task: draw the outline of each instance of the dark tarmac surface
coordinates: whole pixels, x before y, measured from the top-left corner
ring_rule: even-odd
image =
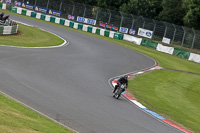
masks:
[[[156,64],[154,60],[142,54],[115,44],[96,38],[76,32],[22,18],[11,16],[12,19],[35,26],[54,33],[69,41],[69,45],[67,46],[57,48],[37,49],[29,49],[7,47],[1,46],[0,49],[0,91],[5,93],[44,114],[65,125],[81,133],[176,133],[181,132],[163,123],[142,111],[122,97],[118,101],[112,97],[112,88],[108,82],[110,78],[123,74],[140,70],[155,66]]]

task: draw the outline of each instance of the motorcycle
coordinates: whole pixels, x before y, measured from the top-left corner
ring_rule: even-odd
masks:
[[[113,98],[114,96],[117,100],[121,95],[121,94],[125,89],[125,85],[123,84],[118,84],[118,86],[114,94],[113,93]]]

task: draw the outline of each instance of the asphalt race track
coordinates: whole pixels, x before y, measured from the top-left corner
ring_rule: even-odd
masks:
[[[108,82],[110,78],[130,72],[133,72],[152,67],[156,65],[154,60],[140,53],[106,41],[76,32],[45,24],[22,18],[11,16],[12,19],[38,27],[54,33],[69,41],[69,45],[63,47],[42,49],[20,48],[8,47],[0,46],[0,91],[1,91],[42,113],[67,126],[81,133],[181,133],[178,130],[157,120],[153,117],[142,111],[123,97],[117,100],[112,97],[112,88]]]

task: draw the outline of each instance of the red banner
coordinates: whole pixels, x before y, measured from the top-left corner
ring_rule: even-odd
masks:
[[[99,24],[100,27],[104,27],[105,29],[106,25],[107,24],[102,23]]]
[[[112,27],[113,30],[118,30],[120,28],[113,26]]]
[[[106,25],[106,28],[110,28],[111,30],[112,26],[110,25]]]

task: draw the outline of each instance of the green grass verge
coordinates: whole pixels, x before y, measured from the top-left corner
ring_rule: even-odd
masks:
[[[21,24],[19,24],[19,29],[18,34],[12,35],[0,36],[0,45],[14,46],[25,47],[42,47],[57,46],[62,44],[63,42],[64,44],[64,40],[50,33],[39,29],[35,27],[32,27]]]
[[[16,102],[0,94],[0,132],[3,133],[72,133],[72,132],[62,126],[58,125],[57,123],[53,122],[50,120],[32,110],[27,108]]]
[[[200,85],[199,83],[200,79],[200,75],[195,75],[169,71],[163,70],[156,70],[151,72],[138,76],[130,82],[129,87],[130,91],[132,91],[137,99],[145,106],[151,110],[155,111],[160,113],[159,114],[172,121],[180,124],[178,125],[186,127],[189,129],[197,133],[200,132],[199,124],[200,126],[200,96],[199,98],[200,92]]]
[[[130,81],[130,86],[129,88],[134,95],[135,95],[139,102],[143,104],[148,108],[154,111],[171,120],[176,123],[179,123],[184,126],[191,130],[196,132],[200,132],[199,124],[200,114],[200,98],[199,100],[200,87],[198,82],[200,81],[200,76],[196,75],[189,74],[177,72],[168,71],[164,70],[157,70],[152,72],[151,72],[138,76],[133,80]],[[200,73],[200,64],[193,62],[174,56],[168,54],[162,53],[150,48],[139,46],[129,42],[113,39],[77,30],[67,27],[37,19],[24,16],[13,13],[6,11],[10,14],[30,19],[55,26],[61,27],[66,29],[75,31],[79,32],[95,37],[115,43],[134,50],[138,51],[147,55],[155,59],[161,67],[167,68],[190,72],[196,73]]]

